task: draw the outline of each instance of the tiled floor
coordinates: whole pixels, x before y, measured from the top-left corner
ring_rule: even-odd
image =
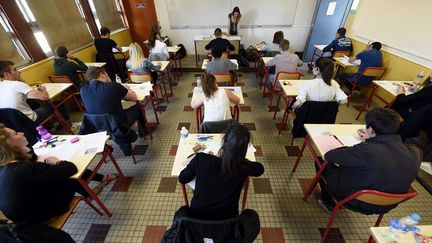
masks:
[[[138,164],[133,164],[131,157],[124,157],[115,144],[114,155],[127,178],[109,185],[99,196],[112,213],[112,217],[100,216],[84,203],[80,203],[63,229],[72,235],[77,242],[159,242],[164,231],[171,226],[172,218],[176,210],[183,205],[181,190],[176,178],[170,176],[179,137],[179,129],[183,126],[188,127],[192,132],[196,131],[195,114],[189,110],[192,88],[196,72],[184,73],[178,85],[173,89],[174,93],[168,104],[163,103],[165,111],[159,116],[161,122],[153,134],[153,141],[148,138],[137,142],[141,145],[137,158]],[[306,150],[295,174],[290,171],[303,139],[295,139],[293,148],[290,146],[291,138],[289,131],[284,131],[279,136],[275,124],[281,121],[281,113],[273,120],[273,113],[268,112],[268,99],[262,97],[253,73],[242,73],[241,81],[245,84],[242,88],[245,95],[245,106],[240,115],[240,122],[247,124],[253,136],[253,143],[259,146],[257,153],[257,159],[264,164],[266,171],[262,177],[251,181],[247,207],[255,210],[259,213],[262,230],[256,241],[269,243],[286,242],[320,242],[320,229],[325,228],[329,215],[319,208],[311,196],[306,202],[302,200],[303,191],[315,174],[310,153]],[[330,242],[365,242],[368,238],[368,227],[374,224],[375,216],[365,216],[343,209],[334,222]],[[415,181],[412,186],[418,191],[419,196],[395,209],[384,218],[383,224],[387,224],[390,217],[401,217],[415,211],[422,215],[422,224],[432,224],[432,197]],[[341,106],[337,121],[345,123],[357,123],[354,119],[356,112],[352,107]],[[101,172],[113,172],[114,168],[108,163],[102,167]],[[153,113],[148,111],[150,121],[154,121]]]

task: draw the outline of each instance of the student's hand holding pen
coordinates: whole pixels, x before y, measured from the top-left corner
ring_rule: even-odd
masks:
[[[365,129],[358,129],[357,132],[361,140],[364,141],[369,138],[368,134],[367,134]]]
[[[403,86],[399,85],[396,92],[397,94],[398,95],[406,93],[405,92],[405,88]]]

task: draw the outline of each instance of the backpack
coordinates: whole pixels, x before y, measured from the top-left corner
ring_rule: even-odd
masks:
[[[250,62],[256,62],[256,48],[253,46],[251,45],[246,49],[244,57]]]
[[[176,46],[180,47],[180,48],[177,53],[177,58],[179,59],[183,59],[187,54],[186,50],[183,44],[179,44]]]

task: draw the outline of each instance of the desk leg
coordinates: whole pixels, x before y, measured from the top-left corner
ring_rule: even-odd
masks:
[[[285,103],[285,107],[284,112],[282,118],[281,124],[279,128],[279,136],[282,131],[287,125],[287,123],[289,112],[289,106],[292,101],[292,99],[295,97],[286,97],[286,100],[284,97]]]
[[[107,216],[111,217],[112,215],[112,214],[107,208],[104,204],[97,196],[84,180],[80,179],[82,178],[77,178],[78,181],[89,194],[90,199],[91,198],[97,203]]]
[[[321,178],[321,176],[326,167],[327,167],[328,163],[329,162],[325,161],[320,168],[313,180],[309,186],[307,190],[304,194],[303,200],[306,201],[307,199],[314,190],[318,183]]]
[[[199,133],[200,127],[200,120],[201,114],[200,116],[201,112],[201,107],[197,108],[195,110],[196,119],[197,129],[197,133]]]
[[[267,84],[269,71],[269,67],[265,67],[265,71],[264,80],[262,81],[263,91],[263,97],[265,97],[265,93]]]
[[[172,96],[173,94],[172,85],[170,72],[168,70],[167,72],[167,79],[170,90],[170,93],[168,95]]]
[[[375,85],[368,98],[365,102],[363,106],[360,109],[357,116],[356,115],[356,120],[358,120],[361,115],[366,109],[367,106],[371,106],[370,105],[378,87],[378,85]],[[350,99],[351,95],[351,93],[349,97],[348,99]]]
[[[195,52],[196,66],[197,68],[198,66],[198,59],[197,44],[195,40],[194,42]]]
[[[160,124],[156,109],[153,99],[153,97],[157,97],[155,98],[158,99],[157,95],[155,96],[154,92],[150,92],[150,96],[146,97],[147,101],[146,102],[145,108],[149,101],[152,105],[152,107],[154,111],[155,117],[158,125],[159,124]],[[159,106],[159,102],[157,100],[158,104],[158,109],[160,110]]]
[[[234,108],[234,116],[238,123],[239,119],[240,109],[238,105],[235,105]]]
[[[161,82],[163,86],[164,90],[164,95],[163,93],[162,97],[165,97],[168,104],[169,102],[169,100],[166,88],[165,81],[165,72],[162,72],[161,75]]]
[[[273,120],[275,120],[278,110],[280,102],[281,99],[283,95],[283,91],[282,90],[279,92],[279,96],[277,102],[275,106],[274,117],[273,115]]]
[[[124,175],[119,166],[118,165],[117,161],[116,160],[107,146],[108,145],[105,145],[104,152],[105,159],[107,155],[111,160],[114,166],[119,174],[120,177],[124,177]]]
[[[145,111],[145,107],[142,103],[141,101],[137,101],[137,104],[139,107],[145,123],[146,128],[147,127],[149,134],[150,138],[153,139],[152,134],[152,128],[149,123],[146,117]],[[140,125],[139,124],[139,128],[140,128],[142,133],[144,134]]]
[[[309,135],[307,135],[304,140],[303,144],[298,155],[293,167],[292,172],[293,173],[295,172],[300,160],[301,159],[306,146],[307,144],[308,139],[309,141]]]
[[[52,108],[55,116],[65,131],[71,135],[73,135],[74,134],[70,127],[66,122],[64,118],[60,112],[55,104],[50,100],[47,101],[47,102]],[[63,103],[64,102],[60,102],[62,106]]]
[[[188,196],[187,197],[187,192],[185,184],[181,184],[181,187],[184,200],[185,204],[185,205],[189,207]]]

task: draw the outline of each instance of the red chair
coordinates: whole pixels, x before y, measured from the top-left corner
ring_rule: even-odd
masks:
[[[223,52],[221,58],[222,59],[229,59],[230,57],[230,52]]]
[[[269,108],[272,104],[272,100],[275,92],[280,92],[281,90],[281,88],[277,88],[278,82],[278,80],[299,80],[301,76],[301,73],[297,72],[290,72],[280,71],[282,72],[278,72],[273,83],[273,84],[269,98]],[[265,88],[266,90],[265,86],[264,89],[263,94],[265,94]]]
[[[354,80],[353,80],[352,84],[353,84],[350,95],[348,97],[348,101],[347,106],[349,106],[350,101],[351,103],[352,94],[354,91],[359,82],[364,76],[368,76],[375,77],[375,80],[380,80],[386,71],[386,68],[384,67],[369,67],[365,69],[364,69],[362,73]]]
[[[249,181],[250,181],[249,177],[246,177],[246,179],[244,183],[244,190],[242,202],[242,205],[240,213],[243,212],[246,207],[247,197],[248,193]],[[186,206],[189,206],[189,203],[187,194],[187,190],[185,184],[181,184],[182,192],[184,200]]]
[[[227,83],[229,87],[230,86],[234,86],[234,82],[233,75],[230,73],[212,73],[215,77],[218,84],[218,85],[223,84],[221,85],[228,86],[226,85]]]
[[[410,199],[417,195],[417,191],[409,191],[404,194],[395,194],[377,191],[375,190],[361,190],[356,192],[342,200],[338,202],[334,208],[327,224],[327,226],[322,238],[321,242],[324,243],[328,235],[331,226],[334,220],[339,209],[352,200],[356,199],[357,200],[374,205],[385,206],[395,205],[401,203]],[[385,213],[379,214],[379,215],[374,227],[378,227]],[[374,242],[373,238],[374,237],[370,236],[368,242],[369,243]]]

